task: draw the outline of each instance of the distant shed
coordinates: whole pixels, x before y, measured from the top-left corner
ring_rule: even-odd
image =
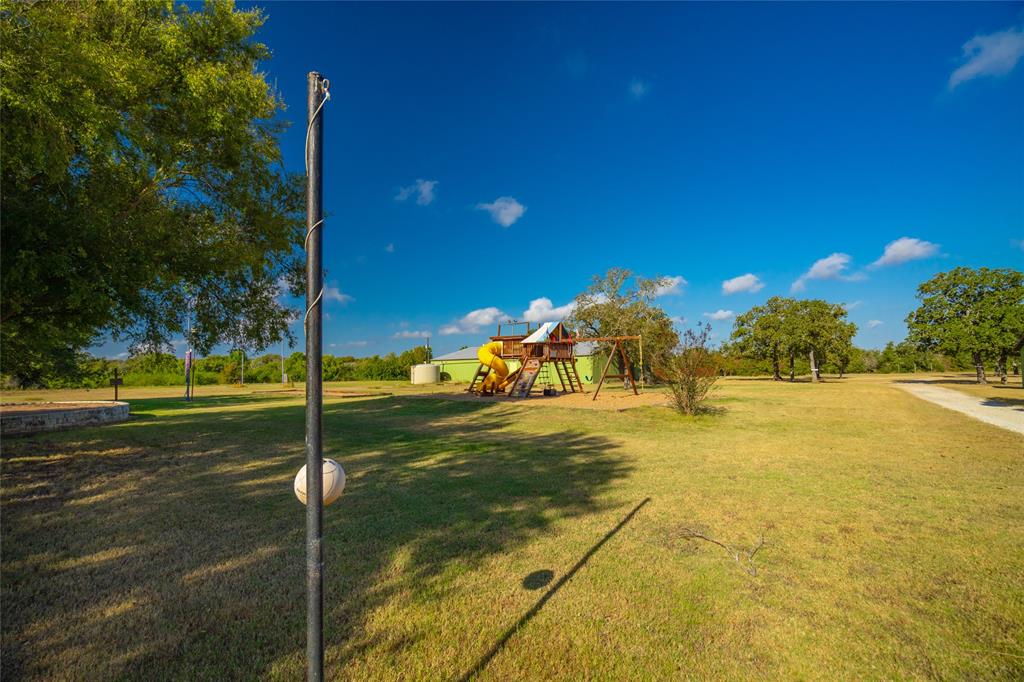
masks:
[[[458,383],[469,383],[473,378],[479,365],[477,357],[478,346],[472,346],[433,358],[432,364],[439,365],[442,381],[450,381]],[[585,383],[596,383],[601,368],[595,368],[597,344],[589,342],[576,343],[576,365],[581,380]],[[517,368],[520,363],[516,360],[507,360],[510,370]]]

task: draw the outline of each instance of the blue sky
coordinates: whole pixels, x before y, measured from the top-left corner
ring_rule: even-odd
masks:
[[[495,318],[539,317],[569,303],[594,275],[614,266],[681,279],[658,302],[687,325],[710,318],[722,339],[732,327],[730,317],[774,295],[796,295],[849,303],[859,345],[875,348],[903,337],[916,285],[937,272],[957,266],[1024,267],[1024,49],[1022,4],[379,4],[263,3],[268,19],[259,37],[274,53],[264,67],[290,107],[284,117],[294,122],[282,142],[288,167],[302,170],[306,72],[315,68],[332,80],[325,120],[325,265],[328,271],[325,352],[358,355],[404,350],[429,333],[436,353],[484,340]],[[112,356],[123,348],[109,343],[101,350]]]

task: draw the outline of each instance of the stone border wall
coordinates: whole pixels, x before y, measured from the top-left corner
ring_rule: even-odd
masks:
[[[0,411],[0,435],[5,436],[21,435],[126,421],[129,417],[129,404],[125,402],[99,401],[68,401],[62,404],[73,402],[81,407],[66,409],[46,407],[54,403],[38,403],[39,411]]]

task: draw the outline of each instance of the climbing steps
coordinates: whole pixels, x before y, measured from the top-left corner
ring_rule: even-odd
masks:
[[[574,365],[567,361],[555,361],[551,363],[555,366],[555,369],[562,387],[563,392],[582,392],[582,385],[580,381]]]
[[[482,382],[491,371],[490,367],[482,363],[480,363],[476,372],[467,391],[473,393],[478,381]]]
[[[522,367],[515,381],[511,386],[509,390],[509,397],[522,398],[528,397],[539,374],[542,364],[541,360],[534,358],[529,358]]]

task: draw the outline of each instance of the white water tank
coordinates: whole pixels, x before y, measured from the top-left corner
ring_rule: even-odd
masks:
[[[411,383],[415,385],[426,384],[435,384],[440,382],[440,369],[438,365],[430,364],[418,364],[411,367]]]

